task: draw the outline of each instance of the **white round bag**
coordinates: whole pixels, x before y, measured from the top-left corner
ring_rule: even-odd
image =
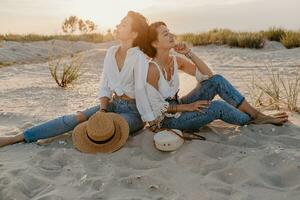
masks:
[[[162,151],[172,151],[176,150],[184,143],[184,139],[181,137],[179,136],[183,136],[183,134],[180,130],[174,129],[170,129],[172,130],[164,130],[157,132],[154,136],[154,144],[156,148]],[[175,132],[177,133],[174,133]]]

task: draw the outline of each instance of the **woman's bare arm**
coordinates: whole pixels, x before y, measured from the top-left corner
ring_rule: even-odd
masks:
[[[208,75],[208,77],[214,76],[213,75],[213,73],[209,67],[196,55],[189,49],[185,43],[181,43],[177,45],[176,46],[174,49],[177,53],[188,56],[190,59],[190,60],[181,57],[177,57],[176,56],[179,67],[179,69],[183,71],[188,74],[195,76],[196,72],[196,68],[197,69],[204,75]]]

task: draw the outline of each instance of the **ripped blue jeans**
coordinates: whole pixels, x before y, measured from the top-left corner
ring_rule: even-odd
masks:
[[[165,117],[161,124],[162,128],[172,128],[182,130],[187,130],[198,131],[202,126],[206,125],[215,120],[219,119],[228,123],[238,125],[243,125],[248,124],[251,119],[249,115],[243,112],[238,109],[239,105],[243,102],[245,98],[233,87],[231,83],[222,76],[217,74],[218,75],[214,75],[208,79],[203,81],[196,86],[192,91],[185,96],[179,99],[178,101],[174,100],[169,101],[169,103],[174,104],[189,104],[199,100],[209,100],[211,101],[210,105],[206,108],[201,110],[201,112],[197,111],[189,112],[182,112],[180,117],[176,118],[172,117]],[[217,94],[224,100],[213,100]]]
[[[80,123],[82,123],[77,121],[76,114],[71,114],[69,115],[65,115],[33,127],[24,131],[23,133],[25,142],[34,142],[40,139],[43,139],[63,134],[72,130]],[[129,126],[130,134],[131,134],[143,128],[144,124],[137,109],[135,102],[130,102],[125,100],[119,99],[115,99],[109,103],[107,108],[108,112],[114,112],[120,114],[127,122]],[[95,113],[100,110],[100,106],[98,105],[87,109],[82,112],[87,119]]]

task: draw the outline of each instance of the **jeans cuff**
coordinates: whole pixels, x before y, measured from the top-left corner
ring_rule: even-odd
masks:
[[[35,137],[33,136],[34,137],[30,137],[31,134],[27,131],[29,130],[25,130],[23,133],[25,143],[30,143],[35,141]]]
[[[242,97],[242,98],[238,104],[237,103],[236,108],[238,108],[242,103],[245,99],[245,97]]]

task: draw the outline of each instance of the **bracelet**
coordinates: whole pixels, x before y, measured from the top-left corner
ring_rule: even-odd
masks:
[[[170,113],[173,113],[174,111],[173,104],[171,104],[169,105],[170,109]]]
[[[177,105],[173,104],[168,105],[170,106],[170,112],[173,113],[177,113]]]
[[[192,52],[190,48],[189,51],[185,54],[184,54],[187,58],[191,59],[192,57]]]

